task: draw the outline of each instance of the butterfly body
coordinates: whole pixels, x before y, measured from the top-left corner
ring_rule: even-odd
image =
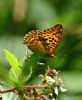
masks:
[[[30,49],[34,52],[41,51],[47,54],[52,55],[54,54],[55,49],[57,46],[61,38],[61,37],[63,30],[62,25],[60,24],[58,24],[53,27],[52,28],[41,31],[35,31],[37,30],[33,31],[32,31],[27,34],[26,35],[23,40],[23,43],[27,45],[29,49]]]

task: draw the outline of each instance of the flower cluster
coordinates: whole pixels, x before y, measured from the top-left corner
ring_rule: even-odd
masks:
[[[61,92],[65,92],[68,90],[64,88],[63,85],[63,81],[60,76],[59,73],[59,71],[57,71],[54,69],[52,69],[48,68],[48,69],[45,74],[46,75],[41,75],[43,79],[42,83],[40,84],[43,86],[47,85],[49,87],[46,87],[52,91],[48,91],[51,93],[47,94],[48,95],[44,97],[47,97],[46,100],[52,98],[56,99],[60,91]]]

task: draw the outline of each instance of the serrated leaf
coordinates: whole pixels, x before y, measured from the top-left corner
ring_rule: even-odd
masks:
[[[11,66],[9,73],[9,78],[16,83],[16,81],[17,83],[21,75],[22,71],[20,65],[20,63],[19,63],[17,58],[7,50],[5,48],[4,50],[5,54],[8,61]]]
[[[20,66],[19,68],[20,65],[17,58],[7,50],[5,48],[4,51],[6,55],[6,57],[8,61],[13,69],[18,70],[18,72],[21,71]]]

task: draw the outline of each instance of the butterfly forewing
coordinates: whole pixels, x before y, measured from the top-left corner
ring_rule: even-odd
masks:
[[[53,27],[52,28],[41,31],[34,31],[30,32],[27,34],[26,35],[24,38],[23,43],[27,45],[29,49],[31,49],[33,51],[42,51],[50,55],[53,55],[56,47],[57,47],[58,44],[61,38],[61,37],[63,30],[62,25],[60,24],[58,24]]]
[[[43,46],[38,37],[38,36],[40,32],[41,31],[34,30],[36,31],[32,31],[25,35],[24,40],[23,38],[23,43],[27,45],[29,49],[30,49],[34,52],[37,51],[41,51],[45,52],[45,50]]]

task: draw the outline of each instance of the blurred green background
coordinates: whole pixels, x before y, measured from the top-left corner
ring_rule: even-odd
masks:
[[[3,52],[2,49],[4,49],[4,48],[10,51],[20,59],[25,56],[26,48],[22,43],[23,38],[26,33],[33,30],[41,30],[52,27],[54,25],[59,23],[63,25],[64,31],[61,42],[56,50],[55,54],[56,56],[54,60],[49,62],[52,67],[57,69],[61,71],[61,75],[64,80],[65,86],[68,90],[68,92],[59,96],[59,100],[82,100],[82,0],[0,0],[0,66],[9,66],[7,61],[6,60]]]

